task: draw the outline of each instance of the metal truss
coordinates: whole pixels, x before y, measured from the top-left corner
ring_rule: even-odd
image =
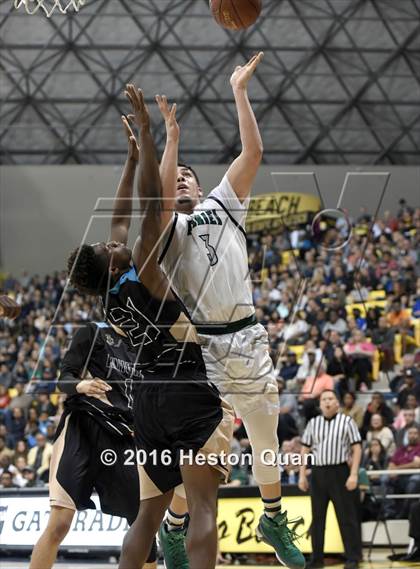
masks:
[[[264,138],[265,162],[276,164],[418,164],[420,155],[420,0],[264,0],[263,14],[256,25],[242,32],[229,32],[216,25],[209,12],[207,0],[90,0],[77,15],[29,16],[12,8],[12,0],[0,0],[0,65],[1,69],[0,158],[2,164],[121,163],[127,147],[118,117],[129,109],[123,96],[124,84],[133,80],[144,89],[148,103],[153,104],[155,94],[164,93],[178,104],[178,115],[182,130],[181,153],[183,159],[191,163],[223,163],[231,161],[241,150],[234,100],[228,83],[232,69],[258,50],[265,50],[266,56],[250,88],[250,94]],[[156,138],[160,151],[164,143],[164,128],[156,109],[152,107]]]

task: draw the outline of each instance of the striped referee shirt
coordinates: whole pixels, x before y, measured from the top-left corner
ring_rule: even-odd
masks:
[[[308,423],[302,437],[302,444],[307,447],[311,447],[311,452],[314,457],[314,465],[321,466],[338,465],[346,462],[352,445],[361,443],[361,437],[357,426],[355,422],[352,418],[341,413],[337,413],[336,415],[329,419],[322,415],[312,418]]]

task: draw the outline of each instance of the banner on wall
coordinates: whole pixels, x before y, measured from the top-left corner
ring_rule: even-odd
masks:
[[[24,496],[0,495],[0,548],[5,549],[31,549],[43,532],[48,522],[50,508],[48,495]],[[255,529],[263,510],[260,498],[256,497],[229,498],[219,498],[218,509],[218,522],[221,552],[244,553],[273,552],[267,544],[256,542]],[[97,496],[93,496],[93,500],[99,509],[76,512],[70,531],[62,544],[64,548],[119,550],[128,527],[126,520],[100,512]],[[310,540],[306,535],[311,523],[311,513],[310,498],[306,496],[283,496],[282,501],[283,507],[287,510],[289,519],[303,517],[303,522],[295,525],[296,534],[303,535],[299,542],[300,549],[307,554],[311,551]],[[333,507],[331,504],[328,511],[325,538],[325,551],[339,553],[344,551]]]
[[[48,523],[50,508],[48,495],[34,496],[9,496],[3,497],[0,493],[0,544],[2,548],[32,548],[42,534]],[[98,509],[93,509],[76,512],[73,521],[71,528],[62,545],[65,548],[114,548],[118,550],[121,546],[125,533],[129,529],[126,520],[118,517],[103,514],[99,508],[99,501],[97,496],[91,496]]]
[[[218,520],[220,547],[221,552],[242,553],[268,553],[274,551],[267,545],[256,540],[255,532],[259,519],[263,512],[262,502],[258,496],[251,498],[220,498],[218,504]],[[288,513],[288,520],[299,519],[300,521],[289,525],[290,529],[294,529],[298,535],[302,536],[299,541],[299,549],[304,553],[312,552],[310,537],[308,533],[311,523],[311,505],[310,496],[282,496],[282,506]],[[344,549],[333,505],[331,503],[328,509],[325,536],[325,553],[343,553]]]
[[[265,230],[271,231],[279,228],[285,223],[289,225],[307,223],[311,215],[319,211],[321,207],[321,202],[316,196],[295,192],[289,192],[283,193],[275,192],[252,197],[251,199],[246,222],[246,228],[249,233],[257,232]]]

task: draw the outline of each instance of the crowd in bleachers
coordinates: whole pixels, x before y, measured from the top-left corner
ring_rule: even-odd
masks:
[[[352,416],[360,428],[364,441],[364,467],[369,470],[397,467],[406,464],[420,464],[420,366],[420,282],[419,263],[420,209],[414,209],[403,203],[395,216],[387,212],[382,219],[373,222],[365,212],[353,221],[353,234],[348,243],[338,250],[329,250],[314,242],[309,224],[276,231],[275,235],[264,233],[248,236],[250,272],[257,317],[268,331],[271,355],[277,371],[280,396],[279,443],[284,454],[299,452],[299,437],[308,420],[318,413],[318,396],[325,389],[335,389],[340,399],[343,412]],[[63,406],[64,396],[54,392],[61,359],[75,325],[84,321],[101,319],[100,308],[96,302],[66,287],[66,272],[59,272],[45,277],[22,275],[17,278],[5,277],[0,288],[22,304],[22,313],[15,322],[5,320],[0,323],[0,487],[27,487],[45,484],[48,480],[48,468],[54,434]],[[231,451],[237,454],[249,452],[249,442],[242,422],[238,419]],[[230,485],[252,484],[251,470],[237,467],[233,471]],[[386,484],[403,485],[411,491],[420,491],[420,475],[389,480]],[[287,466],[283,473],[284,483],[295,483],[297,467]],[[25,394],[25,386],[33,376],[36,381],[36,392],[31,395]],[[397,511],[391,515],[405,515],[407,511]],[[375,383],[383,386],[376,392]]]

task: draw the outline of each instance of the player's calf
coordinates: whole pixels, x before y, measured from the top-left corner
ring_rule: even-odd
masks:
[[[200,466],[196,465],[185,465],[180,468],[186,492],[190,516],[186,545],[190,569],[214,569],[216,564],[218,539],[216,518],[217,514],[217,494],[220,481],[220,472],[207,465]]]
[[[69,532],[75,511],[70,509],[54,506],[52,506],[48,525],[41,537],[35,546],[32,555],[30,565],[30,569],[51,569],[56,559],[59,547]]]

